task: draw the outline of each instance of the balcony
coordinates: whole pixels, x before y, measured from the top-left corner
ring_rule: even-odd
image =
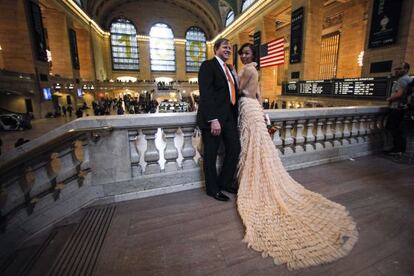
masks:
[[[196,214],[202,211],[204,205],[214,204],[199,189],[203,184],[199,138],[195,129],[195,113],[177,114],[128,115],[122,116],[90,117],[75,120],[32,141],[1,157],[0,162],[0,171],[2,187],[2,198],[0,202],[3,232],[0,237],[3,256],[9,253],[26,239],[51,227],[57,222],[79,212],[83,208],[93,206],[119,205],[122,201],[138,199],[136,209],[130,209],[131,215],[136,212],[137,229],[146,228],[139,235],[152,232],[162,226],[155,222],[162,221],[168,208],[150,219],[148,228],[138,224],[148,207],[167,206],[171,203],[175,206],[193,206]],[[299,181],[322,193],[329,189],[328,197],[337,197],[342,204],[362,204],[359,200],[360,189],[375,180],[381,175],[387,175],[387,169],[394,167],[393,163],[377,157],[365,157],[361,159],[365,165],[359,166],[360,161],[353,163],[355,158],[373,154],[383,149],[386,137],[383,131],[386,109],[382,107],[349,107],[289,110],[272,110],[267,113],[278,130],[273,137],[273,143],[279,150],[283,162],[288,170],[292,170],[344,160],[351,160],[337,166],[345,169],[337,171],[335,165],[324,165],[318,168],[293,171]],[[406,165],[395,166],[396,170],[385,179],[391,180],[401,171],[404,175],[409,172],[404,170]],[[233,206],[223,207],[219,206],[233,218],[237,217]],[[364,190],[360,196],[378,192],[373,184],[370,189]],[[350,185],[344,190],[339,186],[343,180]],[[321,180],[320,187],[316,177],[326,176],[329,180]],[[157,198],[151,196],[180,192],[175,194]],[[186,212],[184,207],[180,207],[176,214]],[[405,177],[398,185],[405,188]],[[235,230],[240,237],[241,224]],[[376,215],[374,208],[370,208],[371,215]],[[359,182],[351,183],[354,176]],[[178,198],[177,205],[171,199]],[[183,197],[190,201],[179,201]],[[348,191],[354,197],[348,198]],[[411,140],[409,150],[413,149]],[[393,202],[394,198],[386,198]],[[114,224],[110,227],[120,227]],[[219,216],[218,220],[225,219]],[[192,222],[188,221],[191,228]]]

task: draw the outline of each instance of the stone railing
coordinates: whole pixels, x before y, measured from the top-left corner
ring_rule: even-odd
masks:
[[[0,236],[0,247],[13,249],[17,242],[40,231],[55,222],[87,205],[109,203],[199,187],[203,186],[199,137],[195,124],[196,113],[180,113],[174,114],[130,115],[81,118],[69,123],[25,144],[0,158],[0,177],[1,181],[0,200],[1,222],[3,232]],[[345,108],[330,108],[287,110],[273,110],[268,112],[271,122],[277,127],[277,131],[273,136],[273,143],[279,150],[281,158],[287,169],[295,169],[370,154],[383,148],[383,128],[387,107],[347,107]]]

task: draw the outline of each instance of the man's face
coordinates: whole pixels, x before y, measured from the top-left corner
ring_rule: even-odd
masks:
[[[216,51],[216,55],[225,62],[228,60],[231,54],[231,45],[229,42],[225,41],[226,42],[222,42],[219,47]]]
[[[400,67],[396,67],[398,68],[394,68],[394,74],[397,78],[398,77],[402,76],[404,72],[402,68]]]

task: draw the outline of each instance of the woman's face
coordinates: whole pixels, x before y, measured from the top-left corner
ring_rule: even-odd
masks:
[[[243,64],[247,64],[253,62],[253,54],[251,49],[249,49],[251,48],[247,46],[243,48],[240,57]]]

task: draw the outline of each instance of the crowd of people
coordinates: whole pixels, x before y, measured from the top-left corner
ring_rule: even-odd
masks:
[[[109,115],[115,112],[117,115],[130,114],[134,114],[155,113],[157,109],[158,102],[150,99],[144,95],[139,97],[133,97],[129,94],[125,94],[122,98],[102,98],[99,100],[92,102],[92,106],[93,112],[95,116],[105,115]]]

